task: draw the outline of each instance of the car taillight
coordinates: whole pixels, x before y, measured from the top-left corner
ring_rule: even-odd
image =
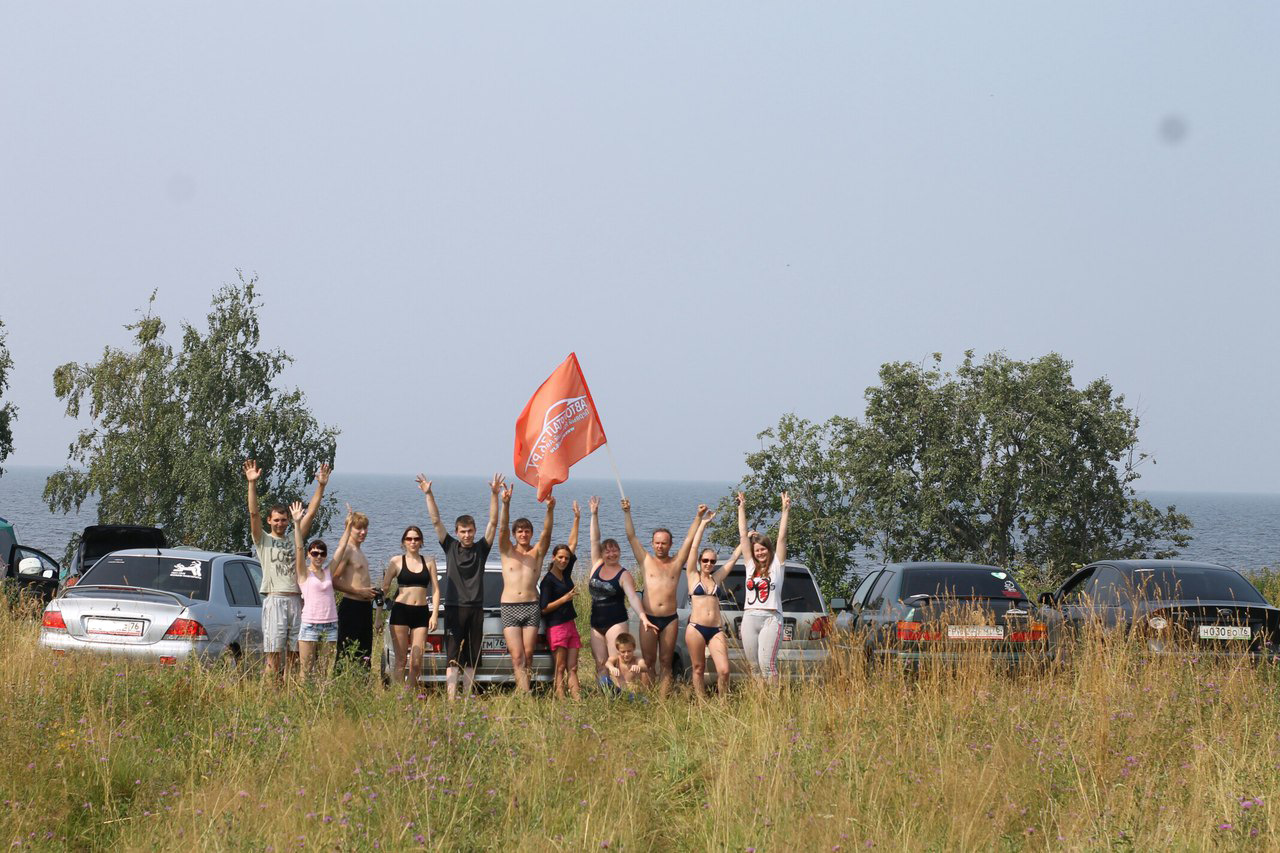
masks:
[[[1012,630],[1009,635],[1010,642],[1036,642],[1045,640],[1047,636],[1047,626],[1043,623],[1033,622],[1026,629],[1020,630]]]
[[[208,635],[203,625],[197,621],[185,618],[177,618],[169,627],[165,633],[164,638],[207,639]]]
[[[63,616],[59,610],[46,610],[43,615],[42,620],[42,627],[50,630],[63,631],[67,630]]]
[[[72,576],[67,579],[65,586],[70,587],[76,585],[81,576],[75,575],[77,576]]]
[[[427,640],[427,648],[431,653],[438,654],[443,652],[443,637],[434,635],[428,635]]]
[[[535,645],[535,651],[542,651],[544,652],[549,651],[549,645],[547,636],[544,634],[538,634]]]
[[[933,641],[941,638],[941,632],[925,630],[923,622],[898,621],[896,631],[896,636],[899,641]]]
[[[825,638],[830,630],[830,622],[829,617],[824,615],[814,620],[810,627],[810,635],[811,639],[821,639]]]

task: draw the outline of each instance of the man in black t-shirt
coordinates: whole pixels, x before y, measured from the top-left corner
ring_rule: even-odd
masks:
[[[430,482],[421,473],[416,480],[424,495],[433,526],[446,557],[446,583],[444,593],[444,620],[448,661],[446,676],[447,693],[450,699],[457,698],[459,670],[464,675],[464,695],[470,695],[474,684],[476,668],[480,657],[484,617],[484,569],[495,535],[498,502],[504,479],[499,473],[489,483],[491,494],[488,520],[484,538],[477,540],[475,519],[469,515],[459,516],[455,523],[455,536],[448,533],[441,520]]]

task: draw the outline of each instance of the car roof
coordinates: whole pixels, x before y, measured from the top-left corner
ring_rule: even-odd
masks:
[[[885,568],[895,570],[921,569],[932,570],[958,570],[962,569],[988,571],[1010,571],[993,565],[956,562],[934,561],[921,561],[917,562],[907,562],[890,564]]]
[[[1085,568],[1092,568],[1100,566],[1111,566],[1123,571],[1131,572],[1137,570],[1170,569],[1210,569],[1232,571],[1236,571],[1220,564],[1186,560],[1166,559],[1162,560],[1152,559],[1143,560],[1139,559],[1129,560],[1102,560],[1090,564]]]
[[[131,548],[114,551],[104,556],[154,556],[181,559],[198,559],[205,561],[220,557],[230,557],[257,562],[255,557],[247,557],[243,555],[218,552],[183,547],[181,548]]]

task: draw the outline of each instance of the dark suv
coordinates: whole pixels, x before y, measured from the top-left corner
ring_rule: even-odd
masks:
[[[1047,628],[1036,616],[1031,602],[1009,572],[998,567],[963,563],[922,562],[889,565],[864,577],[849,604],[853,630],[863,638],[868,659],[916,667],[926,661],[954,663],[965,659],[987,658],[1010,664],[1047,657]]]

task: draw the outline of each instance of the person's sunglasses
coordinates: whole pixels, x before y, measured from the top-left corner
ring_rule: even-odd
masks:
[[[316,556],[321,557],[326,556],[327,552],[318,549],[314,549],[308,552],[312,556]]]
[[[410,542],[418,542],[422,541],[422,537],[416,536],[406,536],[403,541]]]
[[[700,558],[700,562],[704,564],[714,564],[717,560],[714,558]]]

